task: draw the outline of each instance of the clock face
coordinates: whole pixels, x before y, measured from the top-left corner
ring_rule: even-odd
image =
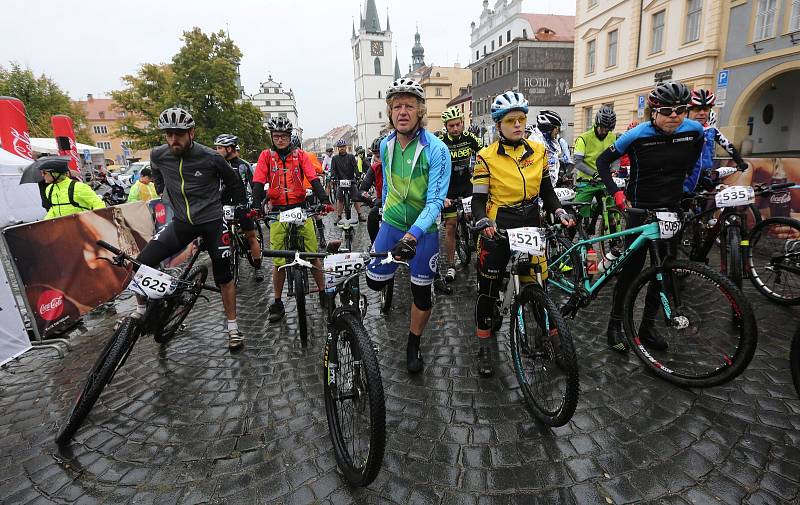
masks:
[[[372,56],[383,56],[384,53],[383,48],[383,43],[378,41],[372,41],[371,44],[371,52]]]

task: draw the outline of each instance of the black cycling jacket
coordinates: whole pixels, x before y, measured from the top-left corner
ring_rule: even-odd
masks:
[[[222,218],[222,204],[220,190],[220,183],[224,184],[230,191],[232,202],[237,205],[246,203],[246,193],[238,173],[214,150],[193,141],[190,148],[181,156],[174,155],[167,144],[152,149],[150,158],[154,181],[158,192],[173,208],[175,219],[193,224],[201,224]]]

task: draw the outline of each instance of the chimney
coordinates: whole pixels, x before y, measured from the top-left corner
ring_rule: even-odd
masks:
[[[92,102],[93,100],[93,95],[91,94],[87,94],[87,96],[88,102]]]

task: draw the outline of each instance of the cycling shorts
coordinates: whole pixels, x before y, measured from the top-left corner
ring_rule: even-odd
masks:
[[[344,201],[345,197],[345,192],[349,193],[351,201],[356,199],[357,192],[356,181],[352,181],[350,188],[342,188],[337,186],[336,193],[336,199],[339,201]]]
[[[290,250],[288,242],[289,235],[288,234],[290,224],[275,221],[270,224],[270,249],[285,250]],[[304,246],[303,252],[317,252],[318,248],[318,244],[315,227],[313,219],[308,219],[299,229],[299,234]],[[286,264],[286,258],[272,258],[273,265],[277,267],[282,266]]]
[[[603,183],[598,183],[594,184],[586,182],[577,182],[575,189],[575,202],[591,202],[598,197],[603,198],[606,194],[606,189]],[[591,213],[591,206],[581,206],[579,209],[579,214],[584,218],[590,217]]]
[[[507,239],[489,240],[481,236],[478,245],[478,258],[477,267],[479,283],[479,294],[486,295],[497,298],[501,280],[511,256],[511,252]],[[541,267],[542,280],[546,280],[548,276],[547,263],[545,256],[530,256],[530,268],[524,268],[525,272],[520,272],[520,280],[525,283],[535,282],[536,276],[533,266],[537,264]]]
[[[438,231],[434,232],[424,233],[417,242],[416,255],[409,261],[411,282],[416,285],[427,286],[432,284],[436,275],[439,252],[439,244]],[[406,233],[384,221],[381,225],[372,248],[373,252],[379,252],[390,251]],[[398,265],[398,263],[380,264],[381,258],[374,258],[367,268],[367,277],[376,281],[387,281],[393,278]]]
[[[449,192],[448,190],[447,198],[451,200],[455,200],[457,198],[464,198],[472,196],[473,190],[471,182],[468,187],[462,187],[460,191],[452,191],[452,184],[451,186]],[[443,208],[442,213],[442,219],[457,218],[457,208],[454,202],[449,206]]]

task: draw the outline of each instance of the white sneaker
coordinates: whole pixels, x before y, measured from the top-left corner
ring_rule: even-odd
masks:
[[[456,276],[456,271],[454,267],[449,267],[446,272],[445,279],[446,282],[452,282],[455,280]]]

